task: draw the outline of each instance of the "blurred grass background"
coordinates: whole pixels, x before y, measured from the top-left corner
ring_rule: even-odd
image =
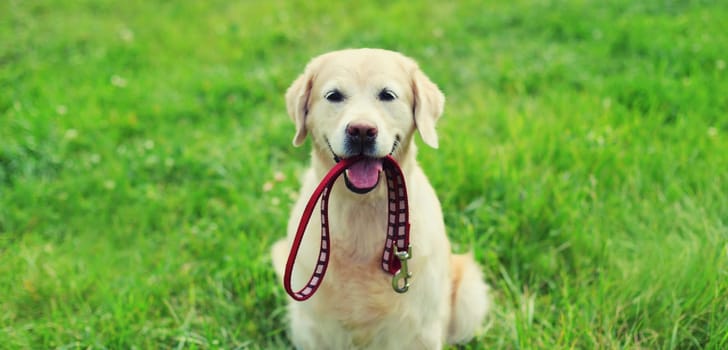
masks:
[[[270,266],[268,251],[273,241],[285,235],[285,223],[309,150],[290,146],[293,127],[285,112],[282,94],[312,56],[347,47],[380,47],[400,51],[416,59],[449,98],[440,126],[441,148],[422,148],[419,156],[443,203],[447,226],[457,252],[473,249],[494,289],[495,308],[488,332],[463,347],[471,349],[728,349],[728,34],[728,4],[724,1],[528,1],[503,2],[375,1],[358,4],[312,1],[4,1],[0,2],[0,348],[189,348],[287,348],[284,294]]]

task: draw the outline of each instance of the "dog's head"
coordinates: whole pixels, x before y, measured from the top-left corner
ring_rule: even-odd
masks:
[[[421,71],[415,61],[395,52],[376,49],[352,49],[328,53],[315,58],[308,64],[303,74],[296,79],[286,93],[287,111],[296,124],[296,132],[292,142],[296,146],[302,145],[307,135],[311,135],[314,145],[314,152],[333,163],[346,158],[363,155],[366,159],[357,163],[345,173],[347,187],[354,192],[365,193],[375,188],[379,181],[383,157],[390,155],[401,161],[411,147],[413,132],[417,130],[426,144],[434,148],[438,146],[435,124],[442,113],[444,105],[444,95]]]

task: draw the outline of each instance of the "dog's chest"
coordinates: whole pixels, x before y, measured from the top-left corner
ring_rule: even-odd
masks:
[[[324,315],[334,320],[348,331],[354,344],[366,344],[377,334],[382,324],[392,317],[399,308],[398,294],[393,291],[391,285],[391,276],[387,274],[380,268],[378,258],[364,263],[356,262],[340,257],[334,257],[325,281],[320,290],[317,308],[319,317]]]
[[[349,196],[338,197],[334,194],[330,200],[328,219],[330,234],[330,252],[331,256],[324,281],[314,298],[311,306],[317,318],[335,322],[348,333],[353,344],[358,345],[368,344],[381,333],[383,325],[401,322],[401,311],[406,300],[406,295],[396,293],[392,287],[392,276],[381,268],[381,260],[387,232],[387,220],[388,212],[386,195],[380,194],[376,201],[354,200]]]

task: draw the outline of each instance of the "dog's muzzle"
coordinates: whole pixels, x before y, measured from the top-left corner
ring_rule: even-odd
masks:
[[[367,122],[352,122],[346,126],[345,133],[345,146],[347,154],[352,155],[362,155],[369,156],[374,154],[376,150],[376,145],[378,130],[376,126]]]
[[[346,126],[345,133],[345,148],[347,155],[354,156],[362,155],[370,158],[365,158],[348,169],[344,174],[345,184],[352,192],[363,194],[367,193],[377,187],[382,169],[382,159],[375,156],[377,149],[377,140],[378,130],[376,126],[368,122],[352,122]]]

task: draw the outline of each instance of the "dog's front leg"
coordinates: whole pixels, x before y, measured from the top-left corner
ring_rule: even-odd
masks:
[[[289,248],[288,239],[284,238],[279,240],[272,246],[271,253],[273,266],[276,273],[281,281],[283,280],[285,268]]]

